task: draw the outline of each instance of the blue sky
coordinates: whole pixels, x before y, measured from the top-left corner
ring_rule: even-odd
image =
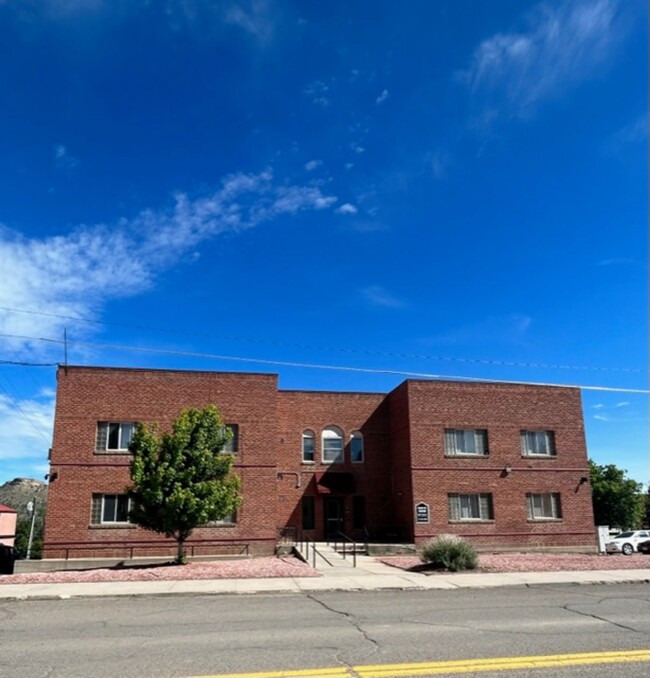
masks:
[[[647,7],[643,0],[530,1],[504,0],[309,2],[270,0],[201,1],[26,0],[0,3],[0,378],[0,482],[19,476],[42,477],[47,470],[55,380],[53,363],[62,361],[65,328],[70,363],[277,372],[282,388],[388,391],[410,374],[558,383],[642,391],[582,390],[589,455],[599,463],[616,463],[641,482],[648,481],[647,166]]]

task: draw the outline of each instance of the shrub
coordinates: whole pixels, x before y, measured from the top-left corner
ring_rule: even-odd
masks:
[[[421,559],[435,569],[445,569],[454,572],[469,569],[475,569],[478,564],[478,556],[474,548],[470,543],[455,535],[440,535],[430,541],[423,547]]]

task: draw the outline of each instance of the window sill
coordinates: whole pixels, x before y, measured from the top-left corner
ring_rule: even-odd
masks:
[[[555,518],[550,517],[546,518],[528,518],[527,521],[529,523],[559,523],[563,522],[563,518]]]
[[[548,454],[522,454],[521,457],[523,459],[556,459],[558,455],[552,454],[554,455]]]
[[[103,523],[101,524],[90,524],[88,529],[97,529],[101,530],[106,529],[135,529],[139,526],[133,523]]]
[[[470,458],[474,459],[477,458],[484,459],[488,459],[490,455],[486,454],[460,453],[446,453],[444,458]]]
[[[316,462],[312,460],[312,461],[307,460],[303,460],[302,459],[301,464],[306,465],[314,465],[315,463]]]
[[[231,529],[237,527],[237,523],[218,523],[208,523],[204,525],[198,527],[197,529],[204,528],[226,528]]]
[[[495,522],[494,519],[477,519],[469,518],[467,519],[462,519],[448,520],[448,524],[464,524],[469,523],[474,524],[479,523],[488,524],[492,524]]]
[[[93,454],[102,456],[113,455],[121,455],[123,456],[131,454],[127,448],[123,450],[94,450]]]

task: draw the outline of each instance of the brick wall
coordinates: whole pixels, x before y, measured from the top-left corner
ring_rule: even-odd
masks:
[[[291,391],[280,391],[278,398],[278,472],[284,475],[278,482],[278,520],[280,525],[286,525],[301,529],[301,501],[303,496],[313,496],[315,509],[315,529],[307,532],[310,537],[322,540],[324,533],[324,503],[331,495],[340,496],[343,503],[343,532],[361,539],[363,533],[353,529],[353,496],[365,497],[365,524],[371,532],[378,532],[393,513],[391,497],[390,436],[385,394]],[[324,463],[322,455],[322,430],[334,425],[342,431],[344,444],[344,463]],[[352,476],[352,489],[328,494],[316,481],[318,474],[344,473]],[[350,452],[350,436],[355,430],[363,434],[364,456],[362,463],[352,463]],[[313,431],[315,443],[313,463],[302,461],[301,435],[304,430]],[[300,487],[296,487],[298,476]]]
[[[407,385],[410,428],[410,441],[413,502],[427,502],[431,510],[430,524],[415,524],[415,540],[420,543],[437,534],[452,533],[465,536],[480,545],[577,545],[592,546],[595,542],[590,486],[580,479],[589,477],[579,390],[575,389],[506,384],[410,381]],[[449,520],[448,493],[492,493],[493,520],[482,522]],[[488,453],[486,457],[451,457],[445,455],[444,432],[446,428],[487,429]],[[560,493],[562,518],[558,520],[528,520],[525,493]],[[548,458],[522,456],[520,436],[521,430],[548,430],[554,433],[556,455]],[[403,398],[400,389],[390,395]]]
[[[157,534],[134,527],[90,526],[91,497],[93,493],[121,494],[129,483],[128,453],[109,454],[95,452],[97,421],[139,421],[159,424],[163,429],[168,428],[181,409],[216,404],[225,422],[239,424],[239,445],[234,469],[241,478],[244,499],[235,526],[206,527],[195,531],[189,543],[190,547],[206,540],[222,544],[231,552],[240,544],[249,544],[252,552],[272,552],[275,545],[276,526],[275,507],[275,459],[277,382],[276,375],[159,370],[69,367],[59,369],[53,443],[51,455],[51,473],[56,473],[56,480],[50,483],[44,541],[44,557],[62,557],[66,552],[81,555],[79,546],[88,542],[96,545],[95,555],[107,553],[104,547],[114,542],[142,543],[138,551],[154,553],[169,541]]]
[[[165,429],[183,408],[216,404],[226,423],[239,424],[239,445],[234,469],[242,481],[243,502],[235,524],[196,529],[188,545],[195,550],[235,552],[246,544],[252,553],[272,553],[279,528],[302,529],[302,498],[313,497],[315,513],[311,538],[323,539],[325,524],[324,510],[334,496],[341,503],[343,532],[360,539],[364,532],[353,527],[353,506],[362,496],[365,506],[364,525],[374,538],[424,541],[439,533],[463,534],[481,546],[592,545],[595,539],[589,484],[580,481],[588,472],[579,390],[573,389],[502,384],[408,380],[388,394],[332,392],[278,391],[276,375],[84,367],[60,368],[50,473],[57,479],[50,483],[44,542],[45,557],[126,556],[125,547],[142,556],[173,545],[159,535],[131,526],[90,525],[91,494],[121,494],[129,483],[128,453],[110,454],[95,451],[97,421],[131,421],[158,422]],[[452,457],[445,454],[444,429],[487,429],[489,455],[482,457]],[[448,494],[492,494],[493,514],[490,520],[454,521],[449,520],[448,499]],[[562,518],[555,520],[528,520],[525,493],[561,494]],[[549,458],[521,456],[520,430],[552,430],[557,454]],[[343,463],[323,463],[321,431],[331,425],[341,430],[345,444]],[[363,463],[350,461],[350,434],[361,430],[364,443]],[[314,432],[314,462],[302,461],[302,436],[305,429]],[[419,523],[414,520],[414,505],[422,501],[430,507],[429,522]]]

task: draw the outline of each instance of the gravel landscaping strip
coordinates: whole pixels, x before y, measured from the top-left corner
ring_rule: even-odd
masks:
[[[199,580],[222,579],[298,577],[316,577],[321,576],[318,572],[298,559],[291,557],[261,557],[241,560],[203,562],[189,563],[181,566],[170,564],[163,565],[127,567],[28,573],[0,576],[0,584],[65,583],[123,581],[182,580]]]
[[[479,554],[479,569],[474,571],[490,573],[523,572],[576,571],[605,570],[642,569],[650,567],[650,558],[640,554],[630,556],[616,555],[610,556],[590,554],[555,554],[533,553],[500,553],[496,554]],[[418,556],[388,556],[377,558],[380,562],[405,570],[420,570],[423,564]],[[427,570],[427,573],[435,574],[436,570]]]

